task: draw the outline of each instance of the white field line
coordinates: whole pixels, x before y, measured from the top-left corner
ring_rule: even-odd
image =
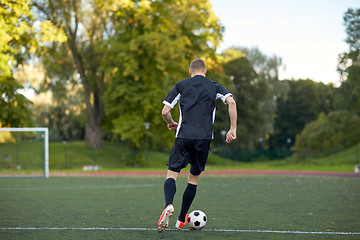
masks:
[[[261,230],[251,230],[231,229],[203,229],[200,231],[215,232],[229,232],[252,233],[268,233],[291,234],[307,234],[330,235],[360,235],[360,232],[326,232],[316,231],[312,232],[308,231],[295,231]],[[85,230],[106,231],[110,230],[125,231],[157,231],[157,228],[116,228],[96,227],[92,228],[80,227],[1,227],[0,230],[57,230],[80,230],[84,231]],[[168,229],[168,231],[178,231],[180,230],[174,229]]]
[[[154,187],[158,185],[156,184],[130,184],[128,185],[123,185],[103,186],[83,186],[63,187],[28,187],[30,188],[22,187],[9,187],[1,188],[0,186],[0,191],[7,191],[22,190],[20,191],[27,190],[77,190],[96,189],[116,189],[127,188],[131,188],[146,187],[144,188],[150,187]]]

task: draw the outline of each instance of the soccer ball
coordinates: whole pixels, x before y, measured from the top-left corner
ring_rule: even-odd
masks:
[[[207,217],[204,212],[203,212],[199,210],[193,210],[188,216],[188,221],[189,225],[192,229],[197,230],[201,229],[206,225],[207,221]]]

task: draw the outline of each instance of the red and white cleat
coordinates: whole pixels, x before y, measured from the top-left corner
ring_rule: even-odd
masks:
[[[186,213],[185,222],[183,222],[178,219],[176,224],[175,227],[175,228],[179,230],[183,229],[183,227],[187,224],[188,218],[188,213],[187,215]]]
[[[170,218],[173,214],[174,210],[174,208],[172,204],[169,204],[163,211],[158,222],[158,231],[161,232],[165,232],[168,227],[168,225]]]

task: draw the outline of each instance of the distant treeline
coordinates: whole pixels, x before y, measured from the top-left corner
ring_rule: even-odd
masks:
[[[257,48],[232,47],[219,54],[215,51],[221,40],[224,28],[212,10],[208,1],[183,1],[182,6],[175,1],[74,1],[70,4],[65,4],[61,1],[42,0],[33,1],[20,0],[15,4],[8,0],[3,3],[5,22],[0,23],[1,29],[6,29],[9,37],[0,39],[0,43],[7,50],[0,53],[0,66],[2,73],[0,80],[0,123],[2,127],[41,126],[50,128],[50,141],[66,141],[85,140],[90,148],[103,148],[103,139],[128,147],[135,154],[144,148],[147,133],[150,148],[154,150],[166,150],[173,144],[174,132],[167,131],[161,115],[162,101],[170,89],[176,82],[188,77],[188,70],[191,60],[197,57],[204,58],[208,68],[207,77],[222,84],[232,92],[238,104],[238,140],[226,146],[221,131],[226,131],[229,125],[226,106],[219,102],[217,108],[213,149],[220,153],[224,148],[233,159],[241,159],[240,153],[257,151],[270,153],[269,156],[285,156],[295,152],[298,160],[310,156],[327,154],[353,145],[360,141],[360,33],[360,9],[349,9],[343,16],[349,52],[339,53],[338,71],[340,76],[338,85],[318,83],[310,79],[295,79],[279,80],[279,72],[282,62],[279,56],[266,56]],[[32,89],[34,96],[31,102],[20,93],[24,90]],[[145,121],[151,124],[148,132],[145,127]],[[179,113],[174,111],[174,119]]]

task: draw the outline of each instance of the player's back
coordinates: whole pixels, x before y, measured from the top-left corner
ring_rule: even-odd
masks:
[[[194,139],[207,139],[211,140],[213,137],[213,124],[215,117],[215,102],[217,98],[221,98],[224,102],[228,95],[232,95],[223,86],[201,75],[197,75],[191,78],[188,78],[177,83],[175,85],[170,91],[163,103],[173,108],[180,99],[180,116],[176,136],[177,138]]]
[[[198,139],[212,139],[213,124],[215,113],[215,104],[217,93],[217,83],[209,79],[199,75],[183,80],[179,86],[180,98],[180,109],[181,113],[177,137],[179,138]]]

